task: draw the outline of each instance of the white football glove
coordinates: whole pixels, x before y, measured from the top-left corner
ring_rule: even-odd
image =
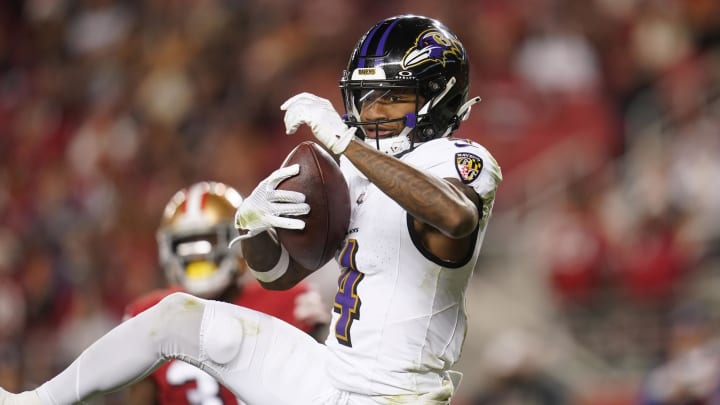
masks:
[[[235,224],[237,229],[249,231],[232,242],[254,236],[264,231],[276,228],[291,229],[301,229],[305,228],[305,222],[300,219],[285,217],[308,214],[311,208],[305,201],[305,195],[299,192],[275,189],[282,181],[299,173],[300,168],[298,164],[294,164],[276,170],[262,181],[258,185],[248,197],[244,199],[235,214]]]
[[[304,123],[310,127],[315,137],[333,153],[338,154],[343,153],[355,134],[357,128],[347,126],[328,100],[309,93],[300,93],[290,98],[281,105],[281,110],[286,111],[284,119],[287,134],[293,134]]]

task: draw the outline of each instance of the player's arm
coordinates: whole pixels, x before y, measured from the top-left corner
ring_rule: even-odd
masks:
[[[354,135],[357,128],[347,127],[329,101],[308,93],[302,93],[288,99],[280,108],[286,112],[284,119],[287,134],[293,134],[303,123],[309,126],[317,140],[335,155],[343,154],[378,187],[399,204],[416,219],[431,226],[447,237],[453,239],[465,238],[472,234],[476,227],[480,214],[475,203],[455,184],[422,172],[357,140]]]
[[[424,173],[398,159],[377,150],[356,139],[354,135],[356,128],[347,127],[329,101],[308,93],[302,93],[288,99],[280,108],[286,112],[284,119],[287,134],[291,134],[296,132],[300,125],[306,124],[310,127],[315,137],[331,152],[336,155],[343,154],[371,181],[409,213],[415,220],[415,230],[425,247],[436,256],[451,261],[459,261],[466,257],[472,245],[481,214],[478,208],[480,199],[473,191],[454,181],[450,181]]]
[[[365,176],[417,220],[434,228],[450,239],[460,239],[472,234],[478,224],[479,216],[479,198],[472,188],[463,185],[458,181],[450,179],[443,179],[423,172],[358,140],[353,140],[349,144],[344,154]]]
[[[269,232],[263,232],[250,238],[243,240],[242,245],[243,255],[251,272],[264,288],[272,290],[285,290],[294,286],[313,272],[293,260]]]
[[[452,262],[462,261],[474,246],[475,234],[481,212],[481,200],[475,190],[453,178],[440,178],[420,171],[391,156],[381,152],[362,142],[353,140],[345,151],[345,156],[379,188],[394,200],[414,218],[413,224],[415,233],[420,239],[423,246],[436,257]]]

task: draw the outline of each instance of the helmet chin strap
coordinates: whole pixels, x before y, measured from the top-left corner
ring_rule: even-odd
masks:
[[[457,116],[460,121],[464,121],[468,119],[473,105],[481,101],[481,98],[476,96],[467,101],[458,109]],[[443,134],[442,137],[448,136],[456,127],[450,125]]]
[[[386,154],[395,155],[400,153],[410,148],[411,144],[410,139],[408,135],[412,128],[405,127],[400,134],[391,137],[383,138],[365,138],[365,143],[373,147]]]
[[[473,105],[478,103],[482,100],[480,97],[476,96],[465,102],[459,109],[457,115],[462,122],[468,119]]]

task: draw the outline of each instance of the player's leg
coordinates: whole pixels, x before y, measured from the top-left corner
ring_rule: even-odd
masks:
[[[301,331],[275,318],[244,308],[221,302],[202,300],[186,294],[178,293],[169,296],[150,309],[118,326],[90,346],[68,368],[33,392],[6,396],[0,393],[0,405],[29,404],[26,399],[37,393],[45,405],[58,405],[71,404],[94,395],[113,391],[147,375],[166,359],[177,358],[205,369],[248,403],[299,404],[313,404],[314,397],[329,390],[324,375],[325,348]]]
[[[203,334],[200,347],[200,367],[215,377],[234,392],[240,399],[249,404],[306,405],[318,405],[317,398],[334,392],[325,376],[326,346],[318,343],[309,335],[279,319],[257,312],[225,303],[217,303],[207,307],[203,320]]]
[[[0,405],[30,404],[61,405],[75,403],[92,395],[115,390],[137,379],[143,378],[167,358],[167,353],[185,352],[190,355],[199,353],[197,343],[204,307],[203,301],[185,294],[174,294],[167,297],[158,304],[139,315],[117,326],[86,349],[74,362],[58,375],[35,390],[17,395],[0,392]]]
[[[66,369],[36,390],[42,399],[44,404],[53,405],[71,404],[94,395],[113,391],[145,377],[164,361],[179,353],[195,357],[198,353],[198,337],[205,306],[204,301],[186,294],[176,293],[167,297],[146,311],[122,323],[92,344]]]

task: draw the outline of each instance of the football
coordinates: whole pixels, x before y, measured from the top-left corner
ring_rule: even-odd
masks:
[[[349,224],[350,214],[350,205],[348,187],[338,165],[330,154],[315,142],[305,141],[296,146],[288,155],[282,164],[282,168],[297,163],[300,167],[299,174],[285,180],[278,185],[277,189],[303,192],[310,207],[309,214],[297,217],[305,221],[305,228],[301,230],[277,229],[278,239],[293,259],[309,270],[316,270],[331,260],[344,239]]]

